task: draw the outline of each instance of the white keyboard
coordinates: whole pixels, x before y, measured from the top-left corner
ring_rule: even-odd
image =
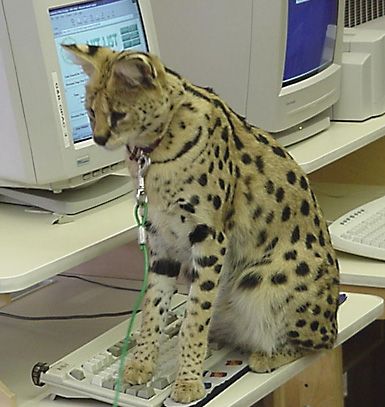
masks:
[[[345,214],[330,225],[329,228],[333,245],[336,249],[350,253],[376,259],[385,260],[385,196],[361,206]]]
[[[39,386],[48,385],[51,394],[69,398],[88,398],[98,400],[112,404],[115,397],[115,387],[120,365],[120,355],[127,329],[128,320],[115,327],[51,365],[39,362],[33,368],[32,375],[34,383]],[[172,385],[176,377],[178,355],[178,334],[183,318],[185,307],[185,296],[176,295],[173,301],[172,311],[168,314],[168,324],[162,336],[159,361],[153,379],[145,385],[122,385],[118,405],[128,407],[158,407],[163,405],[167,407],[182,406],[169,398]],[[207,393],[204,399],[184,406],[201,406],[211,399],[248,371],[247,360],[245,356],[228,348],[212,344],[209,348],[204,367],[204,382]],[[129,347],[128,358],[135,346],[135,339],[131,340]],[[134,325],[134,333],[140,324],[140,312]]]

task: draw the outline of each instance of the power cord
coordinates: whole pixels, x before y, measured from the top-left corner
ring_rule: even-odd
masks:
[[[119,317],[122,316],[132,315],[133,311],[128,309],[127,311],[115,312],[111,312],[92,314],[69,315],[53,316],[28,316],[8,313],[0,311],[0,317],[4,317],[13,319],[31,321],[43,321],[66,320],[71,320],[90,319]]]
[[[141,290],[140,289],[130,288],[119,286],[117,286],[89,279],[79,275],[75,274],[59,274],[58,277],[72,278],[81,280],[86,282],[105,287],[120,290],[135,292],[140,292]]]

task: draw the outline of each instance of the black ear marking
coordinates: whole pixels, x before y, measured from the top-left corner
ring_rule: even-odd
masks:
[[[90,77],[100,64],[99,57],[101,53],[102,47],[84,44],[61,44],[62,47],[69,52],[71,56],[74,63],[80,65],[84,71]]]

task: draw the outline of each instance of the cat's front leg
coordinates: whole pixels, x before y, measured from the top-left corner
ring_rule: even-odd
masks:
[[[134,353],[126,363],[124,380],[128,383],[133,384],[142,384],[147,382],[151,379],[156,365],[159,349],[159,345],[160,335],[166,323],[167,311],[169,310],[171,299],[175,291],[176,285],[176,278],[179,273],[181,265],[179,262],[166,258],[153,258],[150,271],[147,290],[142,311],[142,320],[140,333]]]
[[[178,402],[187,403],[202,398],[205,394],[202,376],[203,364],[207,350],[209,326],[218,290],[219,277],[221,272],[226,248],[226,242],[225,235],[221,232],[217,233],[213,231],[209,234],[199,233],[200,239],[205,235],[205,240],[194,241],[192,247],[194,272],[186,310],[186,316],[180,332],[179,370],[174,385],[171,397]]]

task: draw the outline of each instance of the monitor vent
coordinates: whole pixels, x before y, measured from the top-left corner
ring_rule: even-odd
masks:
[[[385,0],[345,0],[345,27],[354,27],[361,24],[385,15]]]

